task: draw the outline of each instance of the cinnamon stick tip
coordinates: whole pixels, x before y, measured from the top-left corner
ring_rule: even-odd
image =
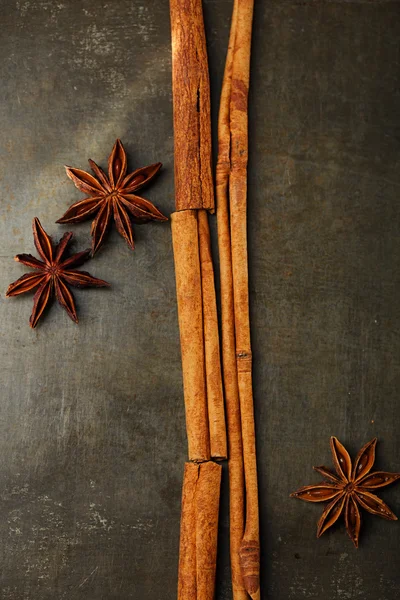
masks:
[[[240,563],[244,585],[248,593],[252,597],[257,595],[260,586],[259,577],[260,551],[259,541],[255,540],[251,540],[249,541],[242,541],[242,542],[239,552]]]

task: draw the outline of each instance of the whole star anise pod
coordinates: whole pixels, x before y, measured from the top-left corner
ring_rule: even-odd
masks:
[[[30,254],[20,254],[15,256],[15,260],[35,270],[34,272],[25,274],[9,286],[6,293],[7,297],[19,295],[38,287],[34,297],[34,306],[29,322],[32,328],[35,327],[54,293],[58,301],[74,322],[78,322],[74,298],[67,284],[77,287],[109,287],[109,283],[91,276],[88,272],[74,270],[89,259],[91,251],[89,249],[66,258],[66,249],[73,235],[70,231],[65,233],[57,245],[53,246],[52,240],[42,228],[39,219],[35,218],[33,222],[33,233],[35,246],[43,261],[39,260]]]
[[[384,487],[400,479],[400,473],[390,473],[380,471],[369,473],[375,461],[375,449],[378,438],[375,438],[363,446],[357,455],[353,465],[348,452],[336,437],[331,437],[330,443],[334,463],[337,475],[327,468],[323,466],[313,468],[329,481],[314,485],[304,486],[290,496],[310,502],[330,501],[323,512],[318,522],[317,537],[319,537],[336,522],[342,513],[344,513],[345,524],[348,533],[355,546],[358,547],[361,518],[359,507],[363,508],[372,514],[382,517],[388,520],[397,520],[396,516],[382,500],[370,491]]]
[[[118,138],[108,160],[108,177],[100,167],[93,161],[89,159],[90,166],[96,177],[82,170],[66,166],[67,175],[79,190],[85,193],[88,197],[73,204],[57,222],[62,223],[75,223],[83,221],[97,213],[91,229],[92,241],[92,254],[94,255],[103,243],[113,215],[118,231],[132,249],[134,249],[134,239],[132,222],[140,224],[153,220],[163,221],[167,219],[152,203],[134,194],[150,182],[161,168],[162,164],[158,163],[138,169],[127,175],[127,157],[121,142]]]

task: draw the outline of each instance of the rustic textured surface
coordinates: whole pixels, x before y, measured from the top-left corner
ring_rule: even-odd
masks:
[[[79,327],[56,305],[36,331],[28,330],[31,297],[4,300],[5,288],[24,271],[11,257],[19,251],[33,252],[30,224],[34,215],[56,236],[69,229],[53,222],[80,194],[64,175],[63,163],[87,168],[86,159],[103,160],[118,135],[127,147],[131,168],[160,160],[165,167],[151,189],[151,199],[166,215],[174,209],[169,7],[167,1],[119,0],[113,3],[5,0],[2,4],[0,136],[0,279],[1,283],[0,522],[0,597],[5,600],[171,600],[176,588],[182,471],[186,455],[184,412],[170,225],[149,224],[137,230],[137,249],[132,253],[115,231],[88,270],[114,284],[111,290],[78,291]],[[400,583],[397,562],[400,526],[366,515],[358,552],[344,535],[329,531],[317,542],[314,529],[320,509],[288,498],[289,493],[314,476],[309,465],[329,461],[328,436],[336,434],[352,453],[375,435],[379,437],[377,468],[398,471],[400,460],[398,391],[400,371],[399,243],[400,127],[399,63],[400,7],[399,2],[286,2],[272,0],[256,3],[250,114],[250,280],[260,486],[263,598],[270,600],[396,600]],[[227,46],[231,3],[207,1],[204,13],[209,41],[214,116]],[[223,500],[217,600],[230,599],[226,505]],[[380,495],[400,515],[400,488],[393,485]],[[90,223],[74,226],[77,250],[88,245]],[[94,318],[95,306],[104,318]]]

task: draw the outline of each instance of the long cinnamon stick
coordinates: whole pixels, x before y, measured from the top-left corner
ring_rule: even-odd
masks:
[[[201,0],[170,0],[171,31],[172,37],[172,64],[175,168],[175,194],[176,210],[205,208],[214,211],[214,198],[212,172],[211,137],[210,96],[207,53]]]
[[[221,265],[222,314],[223,341],[225,330],[226,348],[224,341],[224,382],[226,398],[234,398],[234,394],[227,390],[226,383],[229,378],[228,366],[233,370],[232,347],[232,333],[229,329],[229,317],[235,321],[234,332],[236,348],[236,363],[245,479],[246,507],[245,532],[239,545],[236,532],[232,532],[232,541],[235,546],[232,564],[232,578],[237,567],[238,553],[243,585],[253,600],[260,598],[259,575],[259,533],[258,494],[253,400],[252,393],[252,363],[250,337],[247,252],[247,219],[248,95],[253,8],[254,0],[235,0],[221,102],[219,122],[219,153],[217,169],[217,191],[218,205],[219,240]],[[228,434],[237,435],[237,423],[231,415],[237,416],[232,402],[232,411],[227,407]],[[242,506],[237,504],[238,514],[232,517],[240,520]],[[237,593],[238,598],[244,598],[241,585]],[[231,484],[231,502],[235,502],[233,489]],[[233,275],[233,307],[231,280]],[[229,208],[227,199],[229,186]],[[227,227],[230,219],[230,233]],[[232,467],[233,475],[237,472]],[[230,273],[230,260],[232,269]]]
[[[211,457],[219,460],[227,458],[227,446],[224,403],[222,381],[218,322],[214,278],[214,271],[212,259],[210,234],[207,211],[199,209],[198,214],[199,240],[202,286],[205,359],[208,415],[210,435],[210,445]]]
[[[182,364],[189,460],[199,462],[209,460],[210,454],[207,399],[205,377],[205,369],[201,274],[198,233],[197,211],[188,211],[174,212],[171,216],[171,223],[175,268]]]
[[[248,596],[243,581],[239,553],[244,531],[244,479],[241,422],[236,361],[232,264],[228,193],[230,166],[230,101],[232,82],[233,52],[236,32],[237,0],[235,0],[233,10],[229,42],[220,101],[218,124],[218,159],[216,171],[216,189],[218,236],[220,267],[221,322],[224,389],[228,435],[229,458],[228,462],[229,478],[230,528],[230,547],[231,569],[233,600],[247,600]]]
[[[202,464],[186,463],[185,467],[182,500],[179,564],[178,591],[178,600],[213,600],[214,596],[216,565],[216,558],[220,488],[222,467],[213,462],[200,463]]]
[[[214,198],[211,163],[211,131],[208,68],[201,0],[170,0],[172,43],[172,54],[176,212],[171,216],[176,276],[187,430],[190,460],[201,462],[210,458],[210,436],[212,455],[219,458],[226,456],[226,443],[215,296],[207,216],[202,209],[214,211]],[[221,467],[213,463],[203,463],[186,466],[183,496],[178,600],[212,600],[214,595],[217,542],[219,494]],[[193,209],[200,213],[198,219]]]
[[[250,337],[247,243],[247,172],[248,150],[248,97],[252,24],[254,0],[238,0],[237,9],[237,17],[232,74],[232,82],[230,106],[231,166],[229,183],[231,238],[236,344],[236,353],[241,417],[246,494],[246,520],[245,531],[239,552],[243,579],[247,591],[253,600],[258,600],[260,596],[259,574],[260,564],[258,492],[253,397],[252,390],[252,359]]]

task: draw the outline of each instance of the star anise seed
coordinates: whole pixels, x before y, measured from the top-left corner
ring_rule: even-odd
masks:
[[[16,256],[15,260],[33,269],[34,272],[25,274],[9,286],[6,293],[7,297],[16,296],[32,290],[38,287],[34,297],[34,304],[29,323],[32,328],[36,327],[39,320],[54,293],[59,303],[74,322],[78,322],[74,298],[67,284],[77,287],[109,287],[109,283],[91,276],[88,272],[75,270],[75,267],[80,266],[90,258],[90,248],[66,258],[65,253],[73,234],[69,232],[65,233],[57,245],[53,245],[52,240],[44,230],[36,217],[33,221],[33,233],[36,249],[43,260],[39,260],[30,254],[20,254]]]
[[[118,232],[126,241],[130,248],[134,249],[134,237],[132,223],[142,224],[151,220],[162,221],[168,220],[152,203],[134,193],[149,183],[158,172],[163,164],[159,163],[138,169],[127,175],[127,155],[121,142],[118,138],[108,160],[108,177],[104,172],[95,162],[89,159],[89,164],[95,176],[82,170],[66,166],[66,171],[68,176],[79,190],[85,193],[87,197],[71,205],[58,223],[77,223],[97,214],[91,228],[92,242],[92,254],[94,255],[103,243],[113,216]]]
[[[317,537],[319,537],[336,522],[343,512],[347,531],[355,546],[358,547],[361,522],[359,506],[373,514],[389,520],[397,520],[396,516],[382,500],[370,491],[389,485],[400,479],[400,473],[376,472],[370,472],[375,460],[376,438],[364,445],[358,453],[353,465],[347,450],[336,437],[331,437],[330,444],[337,476],[324,466],[313,468],[329,481],[303,487],[290,495],[293,497],[310,502],[330,501],[323,512],[318,522]]]

